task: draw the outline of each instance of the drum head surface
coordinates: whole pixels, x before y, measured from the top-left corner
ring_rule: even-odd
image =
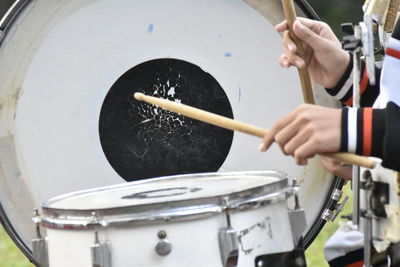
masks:
[[[251,192],[257,193],[270,191],[273,193],[272,188],[277,189],[276,183],[288,178],[278,173],[247,172],[238,172],[234,173],[212,173],[171,176],[158,179],[148,179],[138,183],[124,184],[121,186],[114,186],[79,192],[59,196],[46,202],[43,206],[51,209],[78,210],[85,210],[90,211],[114,208],[142,206],[146,205],[150,208],[152,204],[165,204],[167,207],[169,202],[176,202],[188,200],[194,200],[190,203],[195,205],[197,199],[216,198],[225,198],[231,202],[240,201],[246,201],[246,198],[251,198]],[[284,185],[280,188],[278,189],[285,189]],[[223,202],[221,199],[220,203],[222,206]],[[262,190],[270,188],[272,190]],[[185,205],[180,207],[184,209]]]
[[[239,133],[234,133],[187,119],[133,100],[133,92],[143,92],[202,108],[252,124],[267,128],[302,102],[300,86],[296,70],[280,68],[277,62],[282,50],[281,38],[272,26],[284,18],[280,1],[199,0],[63,0],[57,1],[39,0],[27,3],[8,26],[0,48],[0,102],[1,109],[0,118],[0,195],[3,223],[24,252],[30,257],[31,240],[34,236],[34,227],[31,218],[31,210],[49,198],[72,191],[111,185],[143,178],[196,172],[278,170],[298,179],[300,183],[300,203],[305,208],[310,232],[313,222],[318,218],[332,183],[331,176],[327,174],[317,158],[310,161],[307,167],[296,166],[292,158],[284,157],[276,145],[266,153],[258,153],[259,139]],[[321,104],[333,106],[323,89],[314,88],[316,101]],[[304,8],[297,13],[304,15]]]

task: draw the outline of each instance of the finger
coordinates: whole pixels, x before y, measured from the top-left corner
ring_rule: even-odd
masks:
[[[287,30],[288,30],[288,25],[286,20],[283,21],[279,23],[280,24],[275,25],[275,30],[279,32],[283,32]]]
[[[299,125],[298,120],[294,120],[288,124],[277,133],[275,137],[275,141],[281,146],[283,151],[287,154],[291,154],[285,148],[286,146],[299,132],[301,125]]]
[[[287,60],[288,60],[290,64],[295,66],[299,68],[303,68],[305,65],[305,61],[298,55],[290,51],[285,47],[284,50],[285,55]]]
[[[294,156],[296,161],[299,165],[303,165],[307,163],[307,159],[311,158],[315,156],[317,152],[317,148],[315,144],[314,140],[310,139],[309,140],[299,147],[294,151]]]
[[[290,38],[289,33],[288,31],[285,31],[283,35],[284,52],[290,64],[295,66],[299,68],[301,68],[305,66],[305,62],[301,57],[296,54],[297,48],[293,40]]]
[[[324,22],[315,20],[302,17],[297,17],[296,20],[297,20],[302,24],[313,31],[314,32],[318,34],[325,26],[326,25]]]
[[[321,37],[311,29],[304,25],[298,20],[296,20],[293,25],[293,30],[297,37],[304,41],[314,49],[324,48],[322,47],[326,46],[326,40]]]
[[[259,151],[264,152],[271,146],[274,141],[274,135],[271,128],[271,130],[264,136],[263,141],[259,148]]]
[[[275,137],[278,132],[288,124],[292,120],[293,114],[295,112],[293,112],[291,113],[280,120],[271,127],[271,128],[264,137],[263,140],[262,144],[260,145],[259,150],[262,152],[266,151],[272,144],[275,140]]]
[[[296,150],[298,148],[303,144],[309,139],[309,132],[306,130],[308,129],[301,129],[295,136],[288,141],[284,147],[285,152],[290,155],[294,155],[294,153]]]
[[[279,63],[282,67],[286,67],[287,68],[291,66],[291,65],[288,59],[287,59],[286,55],[282,54],[284,55],[281,55],[279,59]]]
[[[295,53],[297,49],[296,45],[292,39],[290,37],[289,31],[284,31],[282,40],[285,48],[292,53]]]

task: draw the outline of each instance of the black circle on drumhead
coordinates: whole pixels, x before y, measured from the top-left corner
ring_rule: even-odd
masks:
[[[225,160],[229,152],[233,138],[233,132],[170,112],[155,106],[135,100],[133,95],[137,92],[182,103],[228,117],[233,118],[233,112],[228,98],[224,91],[215,78],[194,64],[176,59],[157,59],[142,63],[129,70],[116,81],[109,91],[102,106],[99,122],[99,132],[101,144],[106,157],[111,165],[118,174],[127,181],[169,175],[217,171]]]

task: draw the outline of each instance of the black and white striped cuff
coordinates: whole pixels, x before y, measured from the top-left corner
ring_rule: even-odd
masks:
[[[336,99],[342,102],[347,100],[351,96],[352,92],[353,76],[353,58],[350,54],[350,60],[345,72],[342,76],[334,88],[326,88],[327,93],[334,97]]]
[[[383,138],[385,134],[385,109],[359,108],[344,108],[342,111],[342,124],[341,147],[341,151],[353,153],[366,156],[375,156],[379,157],[382,156],[383,142]]]

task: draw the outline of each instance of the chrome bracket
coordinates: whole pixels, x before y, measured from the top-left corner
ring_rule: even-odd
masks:
[[[90,247],[91,252],[91,256],[92,266],[95,267],[112,267],[111,254],[111,245],[109,241],[101,242],[100,242],[98,234],[98,232],[96,229],[95,234],[95,240],[94,244]],[[98,221],[97,217],[95,213],[93,213],[93,215],[91,223],[97,223]]]
[[[231,227],[230,214],[229,216],[228,208],[226,208],[227,227],[219,229],[218,237],[219,243],[220,253],[223,267],[236,267],[238,262],[239,252],[239,243],[237,231]]]
[[[48,256],[48,252],[47,243],[46,239],[42,237],[40,230],[40,224],[41,220],[40,218],[38,209],[34,209],[33,211],[33,215],[32,219],[35,224],[36,228],[36,238],[32,240],[32,253],[34,258],[41,267],[48,267],[49,265]]]
[[[300,207],[298,195],[298,190],[295,190],[295,191],[294,197],[295,205],[294,209],[290,209],[288,214],[289,214],[290,223],[292,232],[293,240],[296,247],[301,238],[303,233],[306,228],[307,224],[306,220],[305,211]],[[294,185],[296,185],[295,182]]]
[[[109,241],[104,242],[100,242],[98,238],[98,233],[96,230],[95,235],[95,242],[91,247],[91,252],[92,266],[95,267],[110,267],[112,266],[111,259],[111,246]]]
[[[221,259],[224,267],[233,267],[237,266],[239,250],[239,245],[237,233],[234,229],[230,227],[225,227],[227,228],[222,228],[220,229],[218,234],[219,242],[219,246],[221,255]]]

